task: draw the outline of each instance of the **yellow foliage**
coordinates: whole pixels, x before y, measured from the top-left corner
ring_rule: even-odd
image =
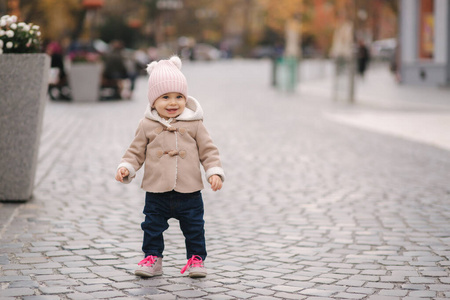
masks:
[[[304,0],[260,0],[260,3],[266,8],[267,14],[266,24],[271,28],[276,31],[280,33],[284,31],[286,21],[295,18],[299,18],[304,11]]]
[[[51,40],[58,40],[64,38],[68,32],[72,32],[76,24],[76,15],[81,9],[80,0],[40,0],[38,3],[39,10],[43,13],[42,19],[44,20],[43,28],[42,33],[43,31],[44,38]]]

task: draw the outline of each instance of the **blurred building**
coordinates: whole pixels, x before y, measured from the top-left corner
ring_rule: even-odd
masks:
[[[400,71],[401,81],[406,84],[410,84],[436,86],[450,86],[450,1],[446,0],[419,0],[415,1],[407,0],[401,0],[400,13],[399,54]]]

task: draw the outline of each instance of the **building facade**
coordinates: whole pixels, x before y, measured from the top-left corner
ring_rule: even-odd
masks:
[[[434,86],[450,86],[450,0],[401,0],[400,4],[399,43],[398,47],[399,55],[401,83],[408,84]]]

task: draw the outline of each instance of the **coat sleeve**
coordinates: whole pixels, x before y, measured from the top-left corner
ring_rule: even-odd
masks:
[[[220,159],[219,154],[218,148],[214,144],[202,121],[199,121],[197,130],[196,139],[197,144],[199,153],[199,158],[202,165],[205,171],[205,176],[207,180],[213,175],[217,175],[221,177],[222,181],[225,181],[225,176]]]
[[[124,183],[130,183],[135,176],[137,171],[141,168],[145,161],[146,155],[146,151],[149,141],[145,133],[143,124],[143,120],[141,120],[135,134],[134,140],[132,142],[122,158],[121,162],[117,168],[123,167],[127,168],[130,173],[125,179],[124,177]]]

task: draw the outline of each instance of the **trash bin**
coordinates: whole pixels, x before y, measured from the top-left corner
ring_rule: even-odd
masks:
[[[298,62],[295,57],[284,57],[276,59],[276,69],[274,73],[275,79],[276,84],[277,88],[283,91],[291,92],[295,91],[296,86],[297,82],[297,70]]]
[[[333,78],[333,97],[334,101],[339,102],[346,102],[353,103],[354,84],[353,80],[355,64],[351,59],[341,57],[337,57],[334,62],[335,72]]]

